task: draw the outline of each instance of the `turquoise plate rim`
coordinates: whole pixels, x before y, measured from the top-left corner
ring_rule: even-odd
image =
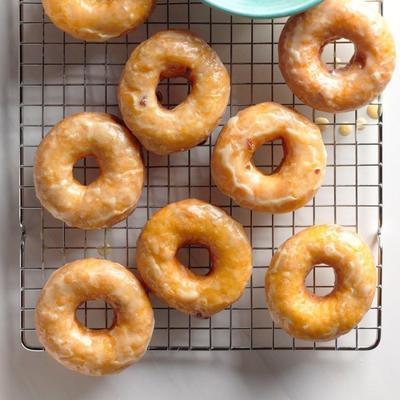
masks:
[[[285,17],[301,13],[310,8],[322,2],[324,0],[305,0],[301,1],[299,0],[300,4],[296,6],[286,6],[282,5],[281,11],[277,11],[273,12],[269,11],[269,6],[266,4],[264,8],[259,12],[248,12],[235,9],[235,5],[229,6],[220,4],[220,0],[202,0],[203,3],[207,5],[221,10],[234,15],[238,16],[261,19],[265,19]]]

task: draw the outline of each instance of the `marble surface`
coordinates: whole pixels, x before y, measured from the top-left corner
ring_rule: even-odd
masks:
[[[5,1],[0,4],[1,61],[0,66],[0,130],[0,159],[2,170],[0,177],[1,194],[0,199],[0,292],[2,300],[0,306],[0,399],[97,399],[160,398],[189,397],[193,400],[202,398],[239,399],[267,398],[277,400],[286,399],[333,399],[341,398],[357,399],[398,399],[399,356],[398,335],[400,324],[398,308],[400,303],[400,271],[398,267],[399,251],[397,230],[400,219],[398,172],[400,167],[399,146],[398,90],[400,79],[398,71],[385,96],[385,211],[384,234],[385,257],[384,262],[384,300],[383,339],[378,349],[367,353],[261,352],[208,352],[202,353],[150,352],[141,363],[116,376],[101,378],[91,378],[77,375],[61,367],[43,353],[30,353],[22,349],[18,337],[18,251],[19,239],[17,202],[18,129],[17,88],[17,51],[16,40],[17,2]],[[400,27],[398,20],[400,13],[400,3],[395,0],[385,0],[385,11],[400,44]]]

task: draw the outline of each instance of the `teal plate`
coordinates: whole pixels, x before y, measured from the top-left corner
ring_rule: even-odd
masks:
[[[323,0],[201,0],[206,4],[213,7],[235,15],[253,18],[273,18],[284,17],[300,13],[320,3]]]

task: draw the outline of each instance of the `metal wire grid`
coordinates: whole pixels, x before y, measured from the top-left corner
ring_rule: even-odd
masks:
[[[357,120],[367,115],[365,109],[346,114],[328,115],[314,111],[300,103],[287,88],[280,74],[277,62],[277,43],[284,19],[259,21],[233,17],[208,8],[198,1],[161,0],[148,23],[129,36],[102,44],[85,43],[77,41],[57,30],[44,15],[40,0],[20,0],[20,217],[22,233],[20,259],[21,289],[21,341],[26,350],[43,351],[36,337],[34,325],[35,304],[43,284],[54,270],[69,261],[90,256],[108,258],[127,266],[134,272],[135,243],[142,227],[154,212],[168,203],[190,197],[197,197],[221,207],[245,226],[253,246],[254,264],[253,276],[242,298],[230,308],[207,320],[194,319],[169,308],[152,297],[157,325],[150,348],[160,350],[231,350],[235,349],[338,350],[369,350],[379,345],[381,331],[382,269],[382,250],[379,240],[382,223],[382,116],[377,120],[368,119],[364,131]],[[101,111],[117,114],[116,89],[122,67],[133,48],[156,31],[170,28],[190,29],[204,38],[220,55],[232,76],[232,94],[226,115],[210,139],[188,152],[162,157],[145,153],[147,176],[142,198],[136,211],[125,221],[105,231],[87,232],[71,228],[54,219],[41,208],[35,197],[32,176],[33,156],[40,141],[57,121],[71,113],[84,110]],[[379,281],[376,299],[364,321],[348,335],[329,343],[309,343],[290,338],[272,322],[265,304],[263,283],[266,266],[275,250],[283,241],[303,228],[319,223],[338,223],[360,232],[375,251]],[[312,119],[323,116],[330,120],[324,137],[329,157],[328,176],[316,198],[300,211],[286,215],[266,215],[242,209],[220,193],[212,182],[209,164],[212,148],[219,131],[228,118],[246,106],[267,100],[276,101],[296,109]],[[103,302],[88,302],[80,307],[76,315],[86,325],[95,329],[110,326],[113,311]],[[189,91],[186,81],[177,79],[160,82],[159,97],[165,106],[174,107]],[[270,173],[279,164],[283,149],[279,142],[265,144],[255,157],[256,165]],[[333,287],[332,275],[326,266],[318,266],[306,280],[308,289],[320,295],[328,293]],[[191,247],[178,252],[181,259],[198,273],[205,273],[210,265],[208,253],[204,248]],[[338,68],[351,51],[349,42],[339,41],[327,46],[324,56],[328,65]],[[95,178],[98,169],[94,160],[84,159],[75,168],[76,176],[85,183]],[[346,138],[338,134],[338,128],[344,124],[352,126],[353,134]],[[382,1],[368,1],[369,5],[382,10]]]

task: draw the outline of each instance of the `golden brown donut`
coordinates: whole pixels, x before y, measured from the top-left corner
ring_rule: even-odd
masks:
[[[222,310],[237,300],[241,295],[250,277],[252,269],[252,259],[251,248],[242,226],[220,209],[198,200],[188,199],[167,206],[154,215],[144,228],[137,243],[136,262],[139,271],[145,283],[156,295],[170,306],[188,314],[203,318],[210,316]],[[210,251],[212,262],[211,270],[207,276],[197,276],[179,262],[176,256],[178,249],[188,244],[200,244],[206,246]]]
[[[321,225],[307,229],[289,239],[274,256],[266,275],[266,287],[267,304],[275,322],[290,335],[299,339],[315,341],[328,341],[336,338],[348,332],[358,324],[369,309],[374,297],[377,281],[377,275],[374,260],[369,248],[357,234],[335,225]],[[319,297],[308,291],[305,286],[305,278],[314,266],[319,264],[325,264],[330,266],[335,270],[336,281],[334,290],[327,296]]]
[[[83,229],[97,229],[109,227],[126,218],[134,209],[141,194],[144,178],[144,169],[139,146],[132,134],[113,117],[107,114],[86,112],[73,115],[66,118],[55,126],[40,144],[36,154],[34,169],[34,178],[37,197],[41,203],[54,217],[59,219],[71,226]],[[97,159],[100,170],[100,176],[87,186],[83,185],[73,177],[73,167],[78,160],[87,156],[93,156]]]
[[[230,80],[226,69],[216,53],[202,40],[190,32],[170,30],[157,33],[134,50],[125,67],[119,89],[119,103],[121,112],[125,122],[146,149],[158,154],[166,154],[186,150],[195,146],[206,139],[211,133],[224,113],[229,100],[230,90]],[[171,111],[165,108],[157,101],[156,90],[160,80],[172,77],[186,77],[191,84],[192,88],[191,92],[185,100]]]
[[[308,105],[316,109],[328,112],[339,112],[353,110],[367,104],[378,96],[384,89],[390,80],[395,66],[395,43],[389,28],[382,16],[372,10],[364,1],[354,0],[325,0],[319,5],[299,15],[290,18],[284,28],[279,41],[279,64],[283,77],[295,95]],[[345,68],[330,71],[321,59],[322,50],[327,43],[339,38],[344,38],[354,42],[357,52]]]
[[[228,121],[217,140],[212,159],[212,176],[219,189],[241,206],[259,211],[275,213],[283,213],[290,212],[303,206],[313,197],[324,179],[326,167],[326,152],[319,128],[304,117],[294,111],[274,103],[263,103],[245,109]],[[265,143],[282,138],[285,156],[279,168],[271,175],[266,175],[259,171],[252,161],[253,156],[257,149]]]
[[[120,265],[107,260],[91,259],[86,259],[69,263],[53,273],[43,289],[36,310],[36,330],[39,339],[49,354],[60,363],[68,368],[83,374],[96,376],[109,374],[117,372],[140,360],[146,351],[152,335],[154,324],[153,311],[149,300],[142,286],[132,273]],[[113,307],[115,315],[113,326],[109,329],[95,330],[84,327],[76,318],[76,310],[84,302],[91,300],[103,300]]]
[[[115,37],[122,36],[142,24],[148,17],[151,13],[155,5],[156,0],[47,0],[42,0],[43,6],[46,14],[53,23],[60,29],[78,39],[97,42],[103,42]]]

